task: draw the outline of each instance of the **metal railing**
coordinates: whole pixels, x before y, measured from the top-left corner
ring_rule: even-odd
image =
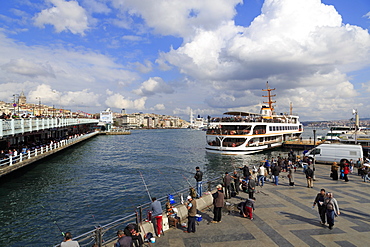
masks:
[[[32,149],[25,150],[21,152],[15,156],[11,156],[5,159],[0,160],[0,169],[4,168],[5,167],[11,166],[15,164],[38,156],[52,151],[58,148],[66,146],[82,139],[84,139],[88,138],[93,135],[96,135],[96,132],[80,135],[76,135],[70,138],[55,142]]]
[[[140,224],[145,221],[148,221],[148,214],[143,213],[149,211],[149,209],[151,202],[150,202],[137,206],[135,213],[126,216],[103,226],[98,226],[94,229],[73,238],[73,240],[78,241],[81,247],[88,246],[92,246],[94,243],[100,247],[106,246],[106,244],[110,244],[117,239],[116,234],[117,230],[123,230],[127,224],[132,223]],[[187,194],[183,194],[190,191],[190,185],[189,188],[176,191],[172,194],[176,202],[171,205],[175,207],[181,204],[183,197],[186,201]],[[207,187],[207,191],[211,191],[219,181],[223,177],[217,177],[202,183],[202,187]],[[168,199],[168,196],[164,196],[160,198],[156,198],[161,202],[163,208]],[[60,244],[58,244],[53,247],[60,247]]]
[[[28,132],[36,131],[53,128],[69,126],[74,125],[86,124],[91,123],[96,124],[100,121],[98,119],[84,118],[28,118],[24,119],[11,119],[7,120],[3,119],[0,119],[0,138],[7,136],[18,134],[22,134]]]

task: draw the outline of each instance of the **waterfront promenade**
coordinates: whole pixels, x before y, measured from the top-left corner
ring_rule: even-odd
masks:
[[[342,180],[334,181],[329,177],[330,169],[329,165],[316,164],[316,180],[313,188],[307,188],[306,180],[301,168],[295,173],[295,187],[289,187],[286,173],[281,173],[280,186],[273,186],[271,182],[267,182],[263,188],[259,188],[255,196],[257,200],[253,220],[240,217],[239,213],[235,205],[244,200],[248,195],[242,192],[236,197],[226,201],[231,204],[223,209],[222,223],[210,223],[213,217],[212,206],[201,211],[203,220],[196,227],[196,233],[184,233],[182,229],[170,228],[163,236],[156,238],[156,242],[149,246],[184,247],[222,247],[231,246],[235,247],[256,246],[342,246],[350,247],[355,246],[366,246],[370,241],[370,183],[365,183],[356,174],[349,175],[350,182],[346,183]],[[321,227],[317,207],[312,208],[314,198],[322,187],[328,192],[333,192],[340,206],[341,214],[336,220],[333,230],[329,230],[327,225]]]

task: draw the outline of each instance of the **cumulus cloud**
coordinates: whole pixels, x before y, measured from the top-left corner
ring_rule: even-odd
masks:
[[[133,100],[127,99],[123,96],[120,94],[116,93],[107,97],[105,104],[109,107],[123,109],[121,108],[128,109],[141,110],[145,110],[145,102],[146,104],[147,97],[143,97],[138,99]]]
[[[35,89],[30,91],[27,97],[27,101],[32,102],[37,102],[41,101],[42,104],[56,105],[65,106],[63,107],[70,106],[76,107],[83,106],[101,106],[98,102],[99,95],[86,89],[79,91],[70,91],[62,92],[52,89],[50,85],[42,84],[36,87]]]
[[[152,71],[153,67],[152,63],[148,60],[146,60],[145,59],[144,64],[137,62],[136,62],[132,64],[136,70],[142,73],[148,73]]]
[[[169,94],[174,92],[173,88],[169,85],[164,82],[162,78],[158,77],[153,77],[142,83],[141,87],[139,89],[133,90],[134,93],[138,95],[144,96],[148,96],[161,93]]]
[[[238,4],[242,3],[242,0],[205,0],[201,1],[197,0],[186,0],[188,1],[176,0],[169,1],[165,0],[158,0],[154,1],[150,0],[143,0],[139,1],[135,0],[112,0],[114,6],[128,12],[132,16],[139,16],[144,19],[146,24],[156,32],[162,35],[171,35],[183,37],[187,37],[193,34],[195,28],[200,26],[207,30],[214,29],[224,21],[232,19],[236,15],[235,6]]]
[[[20,58],[18,59],[12,59],[7,63],[1,66],[0,67],[7,72],[17,74],[34,78],[35,77],[43,76],[44,77],[51,77],[55,78],[55,75],[53,69],[49,63],[43,64],[35,62],[35,61],[23,59],[24,58]]]
[[[34,17],[34,21],[35,25],[42,28],[46,25],[49,24],[54,26],[56,32],[60,33],[67,30],[74,34],[79,34],[84,35],[85,30],[89,29],[88,24],[88,17],[86,11],[81,7],[77,1],[51,0],[49,0],[53,7],[43,10]]]
[[[155,106],[150,109],[153,110],[157,110],[155,111],[165,110],[166,109],[164,104],[156,104]]]

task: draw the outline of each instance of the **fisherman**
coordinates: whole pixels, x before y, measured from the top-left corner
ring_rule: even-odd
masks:
[[[133,245],[132,238],[130,236],[126,236],[124,232],[125,231],[119,230],[117,232],[118,241],[115,243],[114,247],[133,247]]]
[[[144,243],[141,235],[139,232],[139,228],[137,224],[131,223],[126,226],[124,230],[124,234],[127,236],[130,236],[132,239],[133,245],[136,247],[142,247]]]
[[[77,241],[73,241],[72,238],[72,236],[70,232],[66,232],[64,235],[64,240],[61,244],[60,246],[63,247],[80,247],[79,243]]]
[[[229,172],[225,172],[224,180],[225,194],[225,199],[230,199],[231,197],[231,176],[227,173]]]
[[[240,176],[236,170],[235,169],[232,176],[231,176],[234,180],[234,186],[233,190],[234,190],[237,196],[239,194],[240,180]]]
[[[152,221],[156,235],[157,235],[159,238],[162,231],[162,214],[163,212],[162,207],[160,201],[157,200],[156,197],[152,197],[152,202],[150,206],[149,210],[152,211]]]
[[[221,222],[222,213],[222,208],[224,205],[224,194],[222,190],[222,185],[220,184],[216,186],[217,190],[218,191],[213,194],[214,213],[214,215],[213,221],[210,222],[212,223],[217,223]]]
[[[196,200],[194,200],[190,195],[187,197],[188,203],[187,202],[188,216],[188,224],[187,231],[183,231],[186,233],[195,233],[196,229],[196,223],[195,225],[196,220],[197,208]]]
[[[202,197],[202,179],[203,173],[198,166],[196,168],[196,172],[194,176],[194,177],[196,180],[197,197],[200,198]]]

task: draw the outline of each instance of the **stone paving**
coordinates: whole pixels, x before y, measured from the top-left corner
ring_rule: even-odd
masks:
[[[212,206],[200,212],[203,220],[196,226],[196,233],[184,233],[182,228],[172,228],[149,246],[178,247],[219,247],[230,246],[234,247],[257,246],[341,246],[345,247],[358,246],[370,246],[370,183],[364,183],[357,174],[357,168],[354,174],[349,175],[349,183],[341,180],[334,181],[329,177],[330,165],[316,164],[316,180],[313,188],[307,188],[306,180],[301,168],[295,172],[295,187],[289,187],[285,172],[281,174],[279,186],[275,186],[270,182],[266,182],[263,188],[259,188],[255,195],[256,201],[253,221],[239,216],[236,205],[247,198],[248,194],[241,192],[237,197],[227,200],[230,205],[223,209],[222,223],[210,223],[213,217]],[[313,200],[321,188],[333,193],[338,202],[342,214],[335,219],[334,229],[329,230],[327,225],[321,227],[317,207],[312,208]]]

